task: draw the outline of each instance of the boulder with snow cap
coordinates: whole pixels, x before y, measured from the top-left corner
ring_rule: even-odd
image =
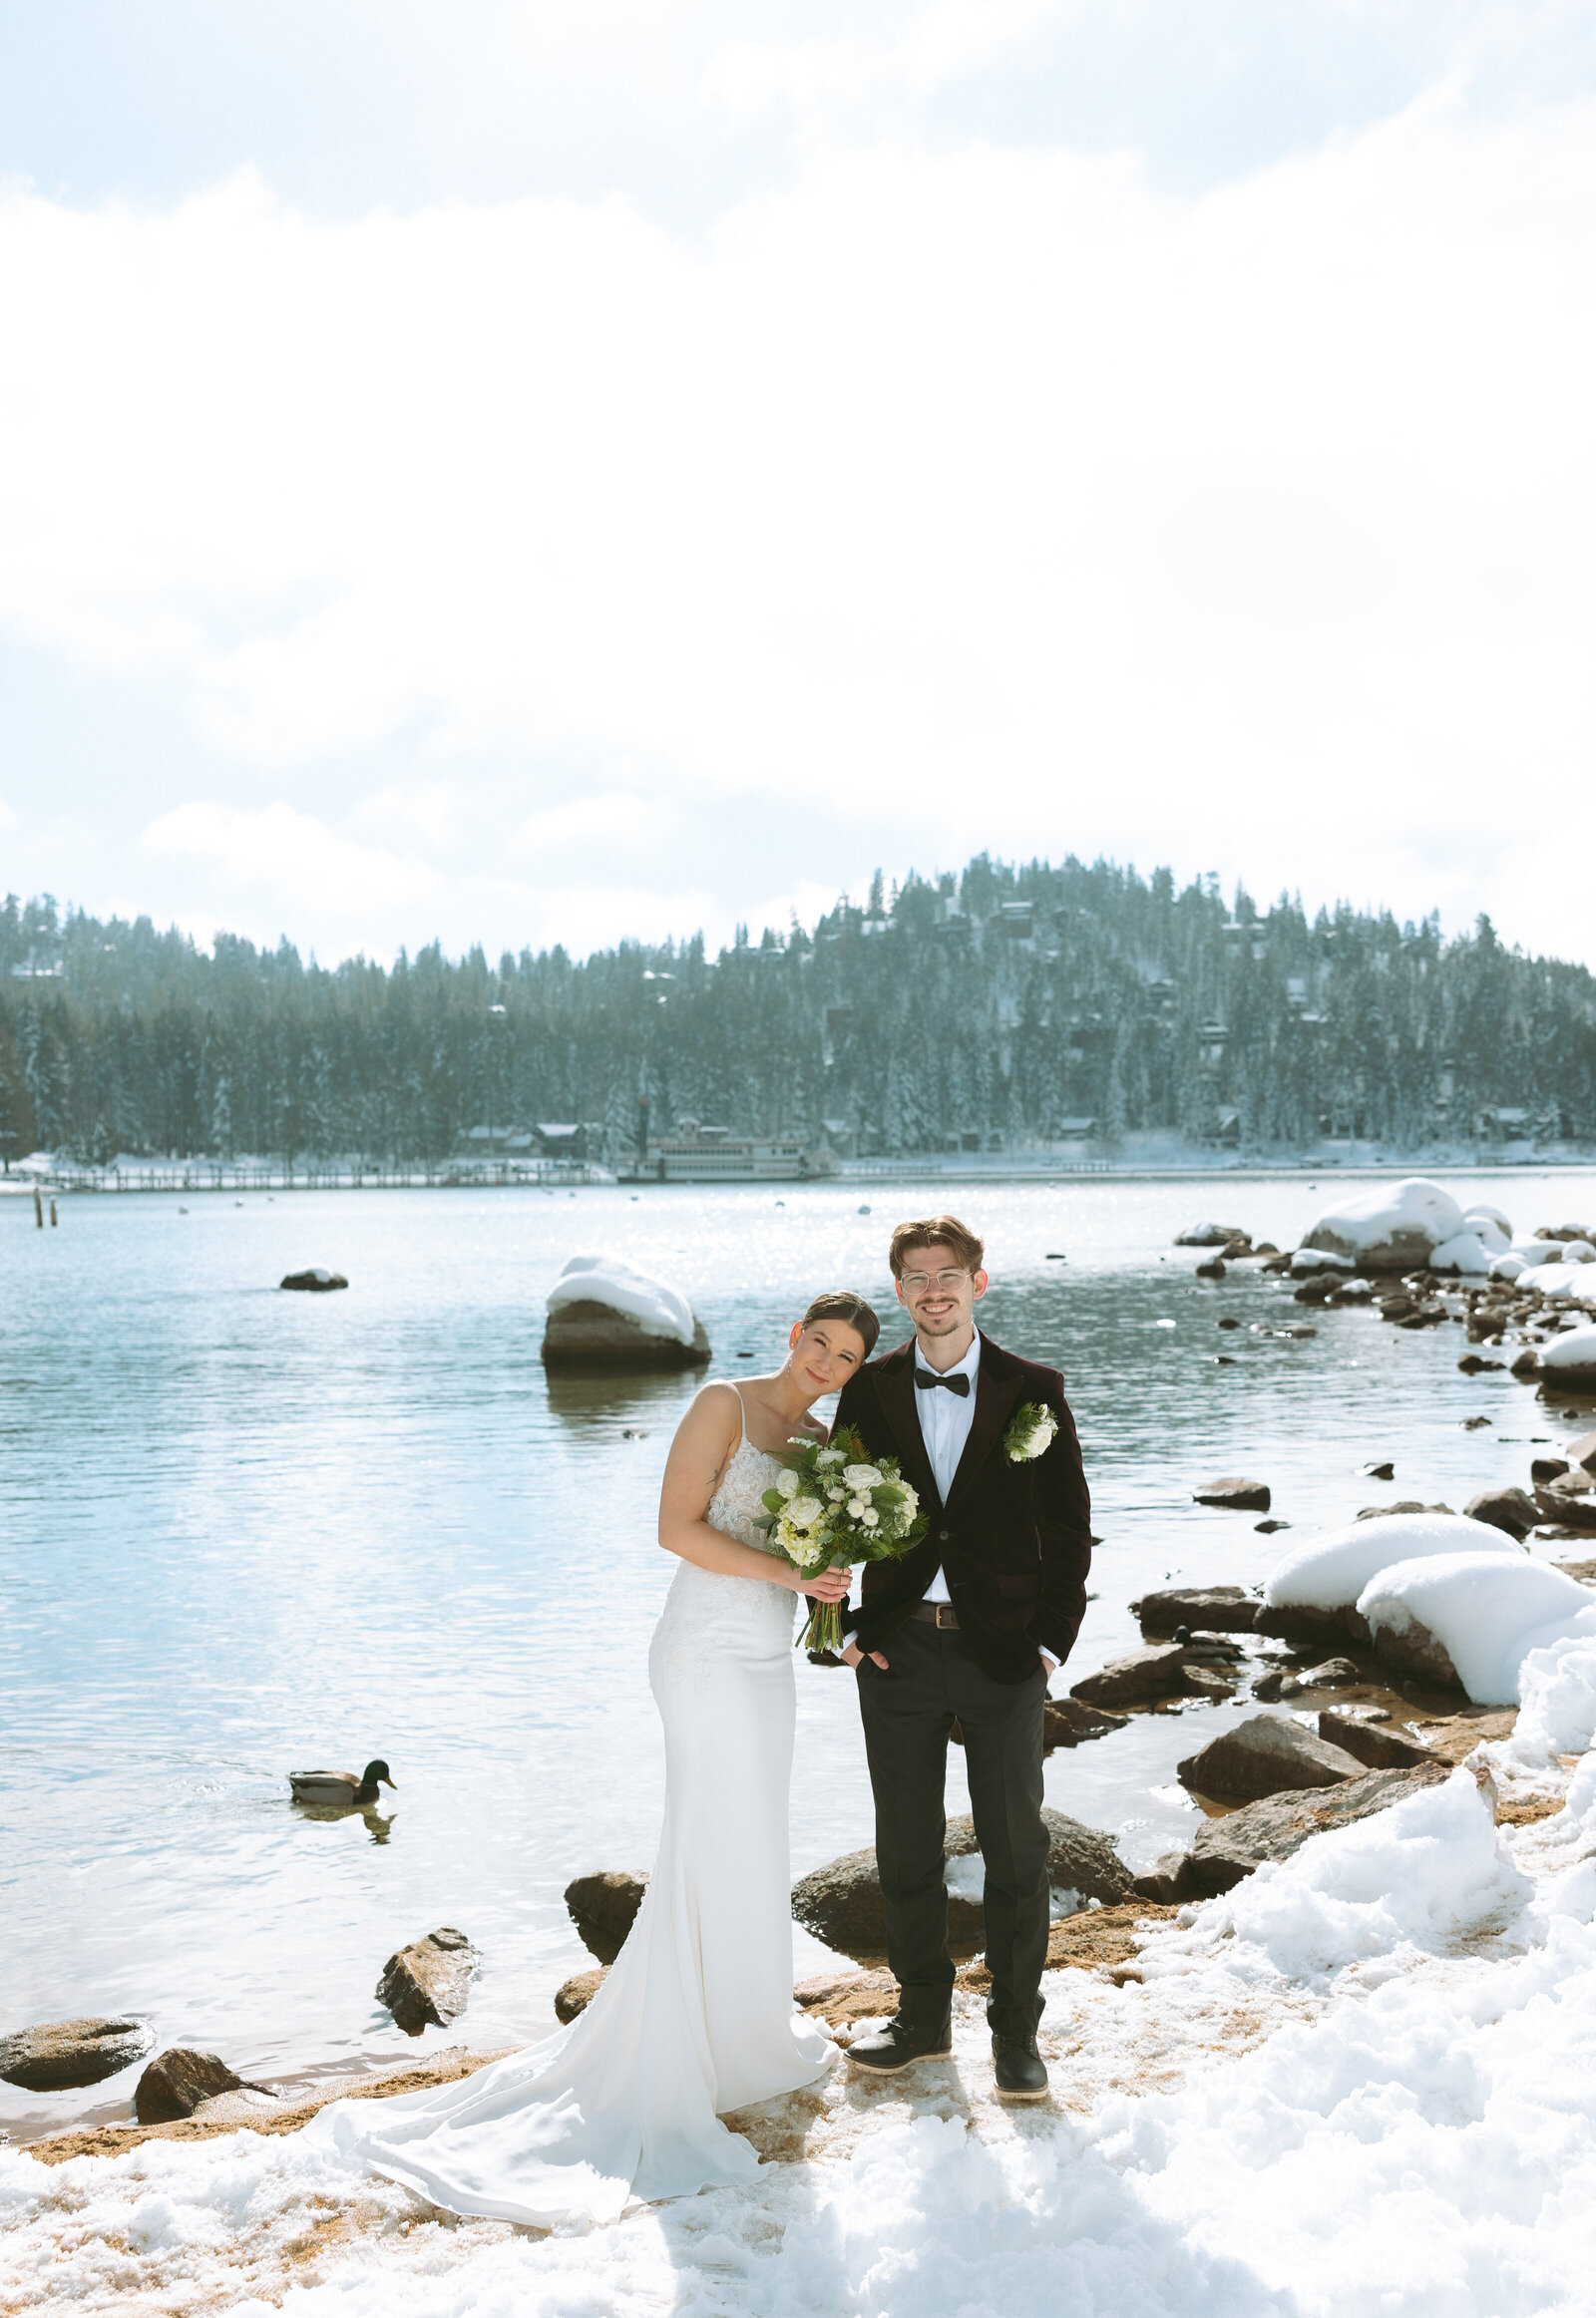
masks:
[[[1191,1226],[1175,1237],[1174,1246],[1223,1247],[1236,1242],[1250,1243],[1251,1236],[1237,1227],[1226,1227],[1213,1222],[1203,1222]]]
[[[571,1257],[547,1298],[548,1324],[540,1354],[547,1368],[619,1372],[703,1367],[712,1355],[708,1340],[685,1297],[671,1284],[642,1272],[612,1254],[587,1254]]]
[[[1351,1258],[1363,1272],[1403,1272],[1427,1266],[1433,1251],[1463,1231],[1463,1213],[1457,1202],[1439,1184],[1415,1176],[1380,1186],[1326,1209],[1302,1238],[1300,1246]]]
[[[1492,1551],[1522,1560],[1524,1549],[1497,1527],[1453,1513],[1387,1513],[1337,1528],[1292,1549],[1276,1566],[1265,1586],[1265,1606],[1258,1616],[1258,1632],[1291,1632],[1273,1622],[1283,1613],[1317,1613],[1303,1639],[1334,1631],[1333,1621],[1348,1632],[1346,1612],[1361,1610],[1360,1596],[1384,1567],[1421,1557]]]
[[[1596,1385],[1596,1323],[1566,1331],[1539,1347],[1539,1373],[1543,1389],[1548,1386],[1558,1390],[1580,1391]]]
[[[1429,1269],[1437,1273],[1485,1277],[1489,1274],[1493,1257],[1505,1251],[1490,1249],[1483,1240],[1472,1231],[1465,1230],[1434,1248],[1429,1259]]]
[[[1520,1554],[1464,1552],[1392,1563],[1371,1579],[1357,1603],[1384,1658],[1431,1680],[1449,1678],[1477,1705],[1504,1705],[1516,1702],[1518,1670],[1527,1653],[1566,1633],[1596,1633],[1596,1608],[1589,1589],[1555,1568]]]

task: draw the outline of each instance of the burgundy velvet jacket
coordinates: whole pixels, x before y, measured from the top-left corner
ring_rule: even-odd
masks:
[[[1089,1498],[1073,1421],[1057,1370],[1013,1356],[983,1334],[973,1424],[945,1506],[939,1494],[921,1433],[914,1380],[914,1339],[861,1368],[842,1387],[835,1425],[856,1428],[872,1457],[895,1456],[932,1520],[928,1536],[904,1558],[865,1565],[862,1604],[845,1618],[846,1630],[862,1650],[879,1650],[923,1596],[941,1564],[961,1630],[980,1666],[999,1682],[1018,1684],[1035,1670],[1038,1646],[1062,1663],[1073,1646],[1083,1615],[1091,1547]],[[1039,1458],[1013,1463],[1003,1450],[1002,1435],[1018,1406],[1045,1403],[1059,1420],[1057,1434]]]

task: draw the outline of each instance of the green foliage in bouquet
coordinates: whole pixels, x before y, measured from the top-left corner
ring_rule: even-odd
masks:
[[[921,1511],[918,1493],[902,1475],[897,1458],[870,1459],[856,1431],[844,1427],[829,1446],[804,1438],[793,1438],[777,1484],[763,1494],[772,1546],[808,1577],[830,1569],[903,1556],[927,1534],[930,1519]],[[841,1603],[816,1603],[801,1642],[812,1652],[835,1653],[841,1649]]]

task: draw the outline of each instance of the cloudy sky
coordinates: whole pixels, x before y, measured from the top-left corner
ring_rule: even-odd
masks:
[[[1596,508],[1596,0],[0,0],[0,888],[314,948],[322,960],[419,944],[574,947],[806,918],[871,875],[1072,851],[1367,903],[1464,926],[1483,908],[1511,940],[1596,963],[1590,856]]]

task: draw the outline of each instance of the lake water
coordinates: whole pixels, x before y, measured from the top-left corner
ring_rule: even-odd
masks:
[[[217,2050],[244,2076],[278,2081],[415,2054],[372,1995],[385,1956],[442,1922],[466,1928],[487,1958],[457,2035],[484,2045],[547,2032],[556,1986],[589,1963],[561,1898],[574,1874],[650,1863],[663,1781],[646,1647],[673,1566],[653,1542],[656,1485],[673,1424],[698,1380],[560,1383],[539,1365],[544,1294],[571,1252],[604,1247],[680,1283],[705,1321],[719,1377],[775,1365],[789,1321],[816,1290],[845,1283],[871,1294],[897,1340],[884,1248],[894,1220],[954,1202],[987,1236],[995,1283],[982,1317],[996,1339],[1064,1369],[1102,1532],[1090,1609],[1063,1687],[1139,1637],[1126,1605],[1151,1583],[1260,1580],[1287,1541],[1191,1503],[1192,1486],[1216,1470],[1258,1472],[1293,1525],[1329,1524],[1400,1495],[1460,1504],[1489,1481],[1527,1479],[1528,1439],[1571,1429],[1506,1377],[1459,1375],[1460,1330],[1403,1334],[1359,1311],[1305,1313],[1252,1266],[1205,1286],[1173,1233],[1208,1212],[1290,1246],[1343,1178],[1231,1176],[1211,1183],[1094,1179],[1057,1185],[838,1184],[805,1188],[256,1194],[63,1200],[59,1230],[35,1231],[30,1201],[0,1199],[0,1888],[4,1895],[2,2033],[34,2021],[125,2010],[149,2016],[159,2040]],[[1192,1811],[1173,1764],[1244,1708],[1193,1706],[1047,1760],[1049,1803],[1117,1834],[1133,1866],[1190,1835]],[[800,1661],[793,1872],[872,1840],[872,1813],[850,1678]],[[380,1818],[314,1819],[290,1805],[285,1772],[382,1754],[400,1783]],[[1596,1174],[1478,1171],[1456,1187],[1530,1225],[1596,1212]],[[127,2113],[133,2075],[48,2100],[0,2086],[0,2125],[15,2131]],[[320,1263],[349,1275],[346,1295],[281,1295],[282,1273]],[[1307,1316],[1320,1333],[1299,1343],[1250,1331]],[[1359,1477],[1376,1456],[1396,1459],[1393,1485]],[[953,1749],[949,1808],[969,1807]],[[799,1971],[828,1958],[798,1932]]]

